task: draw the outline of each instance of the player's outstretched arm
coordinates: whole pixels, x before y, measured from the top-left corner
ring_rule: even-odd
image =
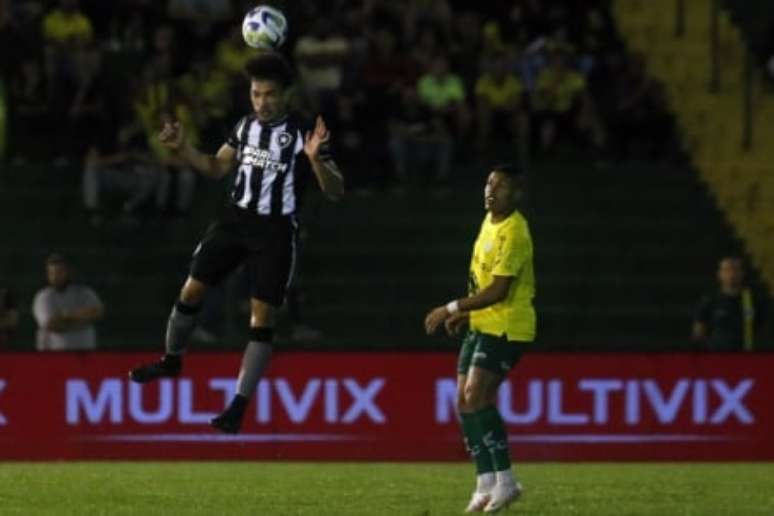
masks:
[[[330,200],[338,200],[342,198],[344,194],[344,182],[343,177],[334,161],[325,154],[320,151],[327,146],[330,139],[330,133],[326,126],[322,117],[318,115],[314,130],[306,133],[304,141],[304,151],[307,156],[322,191]]]
[[[495,276],[493,282],[488,286],[475,295],[460,299],[451,301],[445,305],[437,307],[430,311],[425,318],[425,329],[428,335],[433,334],[441,324],[444,324],[447,319],[460,313],[483,309],[502,301],[507,297],[513,280],[513,276]]]
[[[193,168],[206,176],[217,178],[224,177],[232,168],[236,158],[236,150],[227,144],[222,145],[215,156],[203,153],[192,146],[185,138],[184,130],[180,122],[169,120],[164,122],[159,138],[162,144],[174,152]]]

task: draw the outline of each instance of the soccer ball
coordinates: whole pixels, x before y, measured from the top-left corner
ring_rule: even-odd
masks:
[[[277,49],[283,44],[287,37],[288,26],[287,21],[283,13],[277,9],[269,6],[262,5],[254,8],[245,15],[242,26],[243,38],[247,45],[254,48],[271,49]]]

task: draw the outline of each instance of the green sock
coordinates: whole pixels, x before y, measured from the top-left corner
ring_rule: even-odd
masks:
[[[476,466],[477,474],[491,473],[495,470],[491,458],[491,454],[489,454],[483,444],[482,433],[475,415],[470,413],[460,413],[465,441],[466,446]]]
[[[506,429],[503,421],[496,407],[494,406],[489,406],[473,414],[481,431],[481,438],[484,445],[488,451],[495,471],[499,471],[510,470],[511,466],[508,441]]]

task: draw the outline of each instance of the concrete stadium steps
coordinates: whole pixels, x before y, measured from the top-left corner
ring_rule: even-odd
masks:
[[[752,151],[742,151],[743,113],[742,109],[743,67],[747,50],[744,36],[726,11],[721,12],[718,22],[719,91],[711,94],[708,89],[710,78],[710,2],[703,0],[686,0],[686,31],[682,38],[675,37],[674,1],[670,0],[622,0],[614,3],[618,26],[631,48],[647,55],[651,73],[665,84],[670,101],[682,129],[686,149],[690,151],[703,179],[712,192],[712,196],[744,242],[753,262],[769,286],[774,285],[774,231],[769,223],[774,217],[774,186],[769,169],[774,156],[774,149],[767,142],[774,141],[774,125],[767,122],[774,117],[774,96],[768,94],[758,71],[754,72],[754,134]],[[774,6],[751,2],[731,2],[731,9],[737,19],[748,25],[759,26],[756,16],[765,19],[765,13],[774,12]]]

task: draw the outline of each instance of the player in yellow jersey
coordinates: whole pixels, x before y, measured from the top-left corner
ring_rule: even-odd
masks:
[[[532,241],[527,223],[517,208],[524,191],[524,177],[518,167],[502,165],[493,168],[487,179],[484,194],[487,213],[474,246],[470,268],[468,297],[452,301],[429,312],[425,320],[425,330],[432,335],[442,323],[450,335],[457,335],[467,324],[470,328],[462,343],[458,365],[458,406],[466,444],[476,464],[477,484],[466,512],[496,512],[517,499],[521,493],[521,485],[512,474],[506,428],[496,406],[496,395],[499,386],[510,370],[520,360],[524,347],[535,338],[536,317],[532,302],[535,290]]]

